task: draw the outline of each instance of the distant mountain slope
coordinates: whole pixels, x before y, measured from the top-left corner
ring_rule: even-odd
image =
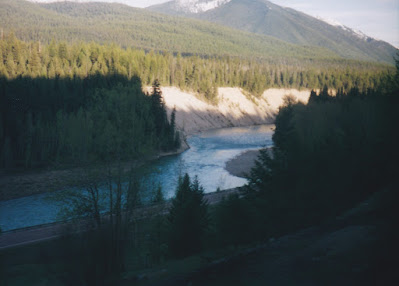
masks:
[[[228,55],[252,57],[272,58],[273,60],[302,59],[336,59],[340,57],[325,49],[301,46],[288,43],[269,36],[261,36],[197,20],[168,16],[142,9],[133,8],[121,4],[99,3],[81,3],[63,2],[48,4],[37,4],[21,0],[0,0],[0,27],[6,31],[14,31],[16,35],[25,40],[35,40],[48,41],[52,39],[70,41],[94,41],[102,43],[108,43],[113,42],[125,47],[133,47],[153,50],[208,55]]]
[[[282,40],[296,44],[317,46],[327,48],[332,51],[343,57],[352,59],[382,61],[393,63],[393,58],[397,51],[393,46],[385,42],[376,40],[364,35],[360,35],[350,28],[343,26],[335,26],[318,19],[292,9],[279,6],[265,0],[229,0],[216,3],[215,0],[177,0],[149,7],[150,10],[176,15],[201,19],[213,22],[245,31],[276,37]],[[211,2],[215,4],[213,9],[202,11],[195,9],[196,5]]]
[[[177,0],[171,1],[165,3],[154,5],[147,8],[149,9],[168,14],[177,15],[185,15],[202,13],[216,8],[224,5],[230,2],[232,0]]]

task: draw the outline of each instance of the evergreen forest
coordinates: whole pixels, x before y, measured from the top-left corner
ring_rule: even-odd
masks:
[[[239,252],[238,260],[256,257],[242,253],[250,249],[258,250],[280,238],[309,227],[331,228],[348,222],[338,219],[341,214],[367,199],[380,196],[366,216],[358,216],[348,224],[375,224],[376,241],[370,251],[371,262],[358,271],[366,282],[373,281],[369,272],[391,264],[390,250],[395,249],[398,240],[396,203],[398,199],[397,163],[399,159],[397,127],[399,122],[399,61],[395,67],[388,62],[362,61],[357,57],[343,58],[326,49],[290,44],[270,37],[242,32],[189,20],[129,9],[125,14],[123,5],[114,5],[112,13],[102,15],[102,3],[94,6],[83,4],[79,10],[71,3],[40,5],[26,4],[33,10],[23,19],[23,1],[0,0],[1,24],[0,51],[0,171],[5,174],[93,166],[84,171],[97,173],[93,182],[91,174],[82,174],[86,180],[81,191],[71,190],[58,199],[68,214],[67,220],[76,228],[51,241],[3,251],[0,259],[0,281],[0,285],[21,285],[45,281],[49,285],[145,285],[152,278],[159,283],[173,275],[170,285],[225,285],[236,282],[240,264],[224,258]],[[311,90],[308,105],[287,96],[276,117],[272,148],[261,150],[255,166],[248,175],[248,183],[213,206],[205,198],[204,189],[196,177],[180,174],[173,199],[166,201],[160,185],[154,186],[157,192],[150,202],[142,202],[140,195],[151,191],[140,180],[134,162],[179,150],[185,137],[176,129],[176,110],[167,113],[160,86],[173,86],[192,93],[217,107],[219,87],[239,87],[249,98],[260,97],[268,88]],[[244,279],[250,285],[264,285],[262,272]],[[324,279],[347,272],[334,272],[338,259],[326,267]],[[388,277],[396,273],[388,267],[384,274]],[[223,270],[230,273],[226,279],[222,277]],[[133,12],[137,21],[129,20]],[[190,276],[182,278],[181,270]],[[275,255],[272,249],[268,257]]]
[[[203,96],[211,102],[217,103],[217,87],[240,87],[255,96],[261,95],[265,89],[273,87],[318,89],[324,86],[345,92],[356,86],[361,92],[384,85],[384,79],[393,74],[393,70],[387,66],[358,62],[339,63],[327,61],[317,68],[311,67],[311,63],[284,65],[271,61],[244,59],[233,57],[211,57],[185,56],[122,48],[114,44],[106,45],[91,43],[68,44],[64,42],[57,43],[53,41],[47,45],[36,42],[22,42],[12,33],[0,40],[1,114],[0,119],[1,167],[30,167],[46,165],[51,162],[66,163],[78,160],[91,161],[95,158],[103,159],[116,151],[109,147],[125,149],[131,158],[159,150],[169,150],[178,146],[175,129],[168,121],[162,99],[153,100],[142,92],[143,87],[156,83],[167,86],[176,86]],[[128,144],[130,138],[135,138],[133,144]],[[122,133],[126,138],[118,138]]]
[[[6,57],[2,61],[0,107],[1,168],[32,168],[50,165],[65,164],[79,165],[96,162],[105,162],[136,159],[162,151],[174,150],[179,147],[180,137],[175,129],[174,122],[168,119],[157,80],[153,80],[153,88],[150,94],[144,94],[141,80],[136,73],[127,74],[118,71],[117,55],[121,50],[109,49],[112,53],[106,62],[98,63],[96,57],[103,56],[100,51],[101,47],[97,44],[85,63],[80,61],[84,58],[72,56],[72,49],[65,44],[46,47],[41,47],[37,44],[27,44],[19,41],[11,36],[7,41],[2,41],[2,54]],[[88,73],[80,74],[84,69]]]

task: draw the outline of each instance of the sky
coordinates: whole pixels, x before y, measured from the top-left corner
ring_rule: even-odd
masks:
[[[275,4],[296,9],[312,16],[320,17],[324,19],[337,21],[344,25],[361,31],[367,35],[377,39],[383,40],[388,42],[399,48],[399,0],[270,0]],[[121,2],[136,7],[145,7],[169,1],[170,0],[111,0],[115,2]]]
[[[279,5],[293,8],[313,16],[318,16],[325,19],[335,20],[346,26],[359,30],[369,36],[386,41],[399,48],[399,0],[312,0],[274,0],[273,2]]]

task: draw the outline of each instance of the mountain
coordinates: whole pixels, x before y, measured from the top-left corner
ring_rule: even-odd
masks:
[[[171,1],[161,4],[155,5],[148,7],[148,9],[157,11],[163,13],[174,15],[183,15],[187,16],[189,15],[203,13],[217,8],[226,4],[232,0],[177,0],[175,1]]]
[[[128,5],[132,4],[131,3],[131,1],[127,0],[94,0],[96,1],[90,0],[27,0],[27,1],[35,3],[47,3],[66,2],[71,2],[80,3],[95,2],[99,2],[114,3],[118,3]]]
[[[160,14],[148,10],[130,7],[122,4],[110,3],[85,3],[59,2],[48,4],[41,4],[33,3],[22,0],[0,0],[0,26],[6,33],[13,31],[20,39],[49,42],[53,39],[71,42],[88,41],[93,41],[101,43],[116,43],[124,47],[133,47],[147,50],[164,51],[213,56],[214,55],[221,56],[226,55],[263,58],[284,61],[291,59],[340,59],[336,54],[325,49],[288,43],[273,37],[245,32],[195,19],[188,19]]]
[[[353,59],[379,61],[393,63],[393,58],[398,50],[388,43],[374,39],[342,25],[332,24],[320,19],[315,18],[293,9],[282,7],[265,0],[175,0],[163,4],[152,6],[148,8],[150,10],[173,15],[177,15],[205,20],[244,31],[271,36],[295,44],[316,46],[326,48],[343,57]],[[207,9],[200,8],[206,7]]]

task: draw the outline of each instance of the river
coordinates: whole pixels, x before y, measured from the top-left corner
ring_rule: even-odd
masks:
[[[187,173],[192,177],[197,176],[206,193],[215,191],[219,188],[226,189],[242,186],[246,183],[246,179],[236,177],[231,175],[224,169],[226,162],[243,152],[272,146],[273,125],[262,125],[258,126],[225,128],[208,131],[188,137],[188,143],[191,148],[179,155],[164,157],[149,163],[140,168],[140,172],[146,192],[143,196],[144,200],[151,198],[157,186],[161,184],[165,197],[170,199],[174,195],[179,175]],[[40,194],[22,198],[0,202],[0,227],[4,231],[49,223],[57,221],[60,206],[50,199],[48,194]]]

